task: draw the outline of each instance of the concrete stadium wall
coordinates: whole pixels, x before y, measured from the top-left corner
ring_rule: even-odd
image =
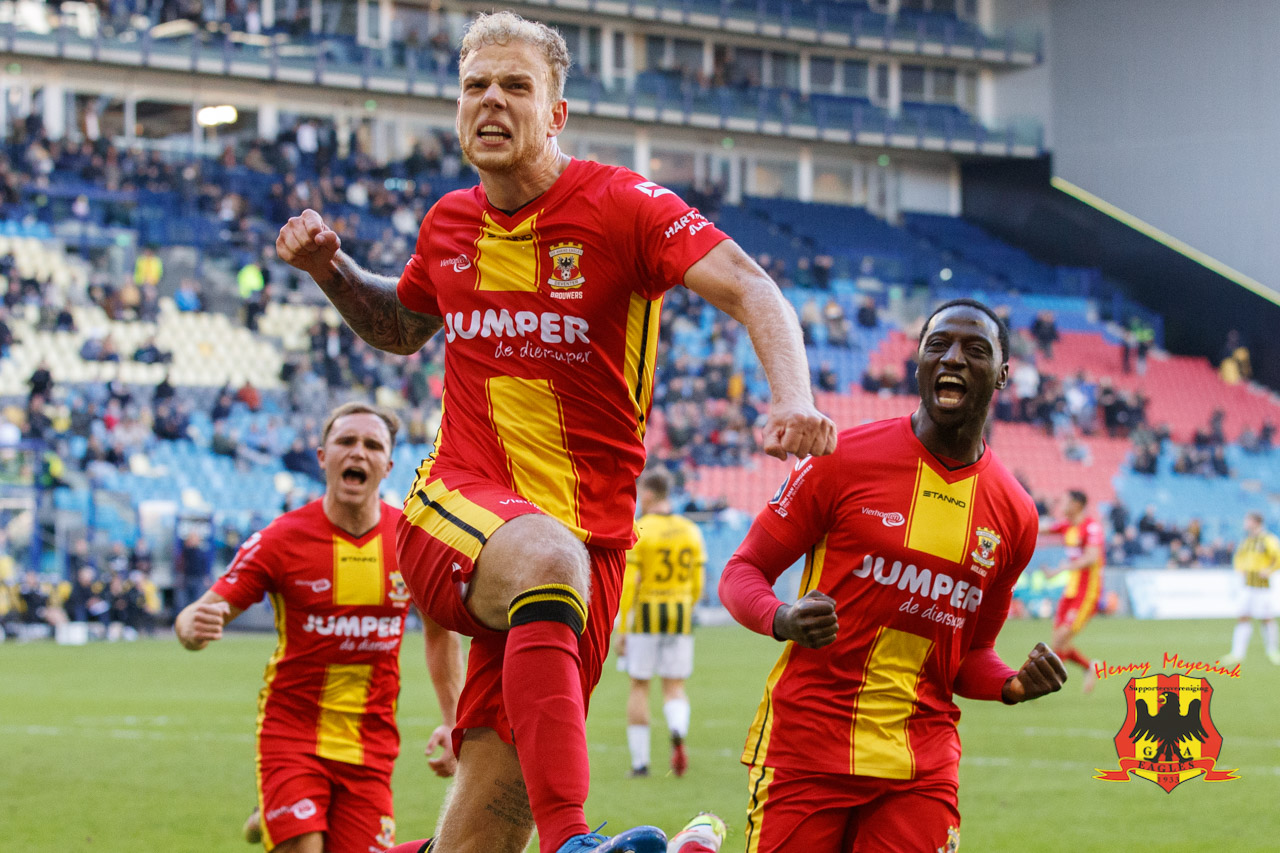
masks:
[[[1280,54],[1274,50],[1275,33],[1280,32],[1280,5],[1268,0],[1232,0],[1231,4],[1192,0],[998,0],[994,14],[998,27],[1039,20],[1046,37],[1046,62],[1043,68],[1006,75],[996,84],[999,110],[1027,113],[1038,92],[1047,94],[1047,109],[1040,110],[1057,174],[1280,292],[1280,242],[1273,238],[1275,211],[1280,205],[1280,171],[1274,170],[1274,141],[1280,134],[1280,117],[1275,94],[1280,87]]]

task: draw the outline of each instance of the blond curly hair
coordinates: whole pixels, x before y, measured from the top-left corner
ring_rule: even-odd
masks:
[[[483,47],[496,44],[505,45],[515,41],[527,43],[540,51],[546,61],[552,103],[563,100],[564,83],[572,61],[566,44],[559,31],[539,22],[529,20],[509,11],[478,15],[468,27],[462,41],[459,64],[461,70],[470,54]]]

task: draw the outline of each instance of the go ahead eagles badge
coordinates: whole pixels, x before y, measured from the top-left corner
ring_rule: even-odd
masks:
[[[1234,770],[1214,770],[1222,745],[1222,739],[1210,716],[1209,708],[1213,690],[1207,679],[1181,675],[1158,675],[1130,679],[1124,690],[1127,706],[1126,718],[1114,740],[1119,760],[1119,770],[1098,770],[1097,780],[1127,782],[1130,773],[1153,782],[1169,793],[1180,784],[1203,775],[1205,781],[1226,781],[1238,779]]]
[[[552,288],[565,289],[581,287],[585,281],[585,277],[581,274],[580,263],[583,253],[583,245],[570,242],[551,246],[549,254],[554,266],[552,276],[547,282]]]
[[[970,555],[974,561],[989,569],[995,566],[994,552],[1001,542],[1001,537],[994,531],[980,526],[976,531],[977,546]]]

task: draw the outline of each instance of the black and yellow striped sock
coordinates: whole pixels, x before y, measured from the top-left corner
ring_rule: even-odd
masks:
[[[509,623],[511,628],[537,621],[554,621],[569,625],[579,636],[584,631],[587,615],[587,605],[575,588],[566,584],[546,584],[527,589],[514,597],[508,609]]]

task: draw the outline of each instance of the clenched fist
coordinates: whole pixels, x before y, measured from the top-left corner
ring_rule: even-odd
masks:
[[[181,612],[174,623],[174,630],[183,647],[193,651],[203,649],[209,642],[221,639],[223,635],[223,627],[231,612],[230,605],[224,601],[211,602],[207,601],[199,601],[190,605]]]
[[[337,233],[328,227],[318,213],[311,209],[306,209],[298,216],[290,218],[280,231],[276,243],[277,255],[287,263],[317,279],[326,275],[331,268],[332,261],[341,247],[341,241]]]
[[[799,458],[828,455],[834,451],[837,443],[837,432],[833,421],[811,405],[785,407],[773,406],[763,429],[763,451],[769,455],[785,461],[790,453]]]
[[[1033,649],[1019,671],[1005,683],[1002,693],[1003,700],[1008,704],[1014,704],[1035,699],[1061,689],[1068,676],[1064,666],[1056,654],[1045,643],[1039,642]]]
[[[828,645],[836,639],[838,631],[838,621],[835,609],[835,600],[822,592],[813,589],[793,605],[783,605],[774,614],[773,634],[780,639],[793,641],[806,648],[815,649]]]

